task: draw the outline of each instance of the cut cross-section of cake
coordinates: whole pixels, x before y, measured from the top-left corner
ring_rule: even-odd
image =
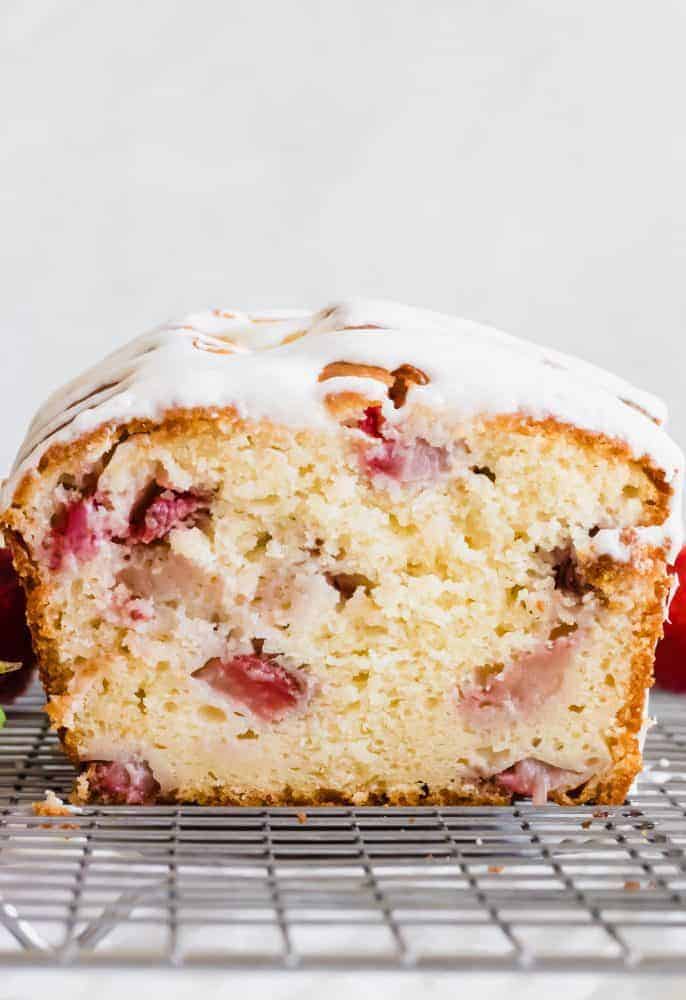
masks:
[[[192,316],[135,340],[47,401],[32,423],[3,496],[2,526],[26,592],[29,619],[53,725],[80,772],[75,791],[78,801],[245,804],[506,803],[516,796],[567,803],[620,803],[639,768],[654,650],[662,629],[680,537],[681,454],[661,426],[666,415],[659,400],[590,365],[466,321],[387,304],[352,302],[309,313],[247,315],[219,310]]]

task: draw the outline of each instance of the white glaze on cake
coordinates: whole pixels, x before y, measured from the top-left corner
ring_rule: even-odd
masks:
[[[246,418],[268,418],[294,426],[324,426],[332,420],[322,400],[335,384],[317,382],[324,366],[337,360],[392,368],[411,363],[430,377],[429,385],[412,387],[412,399],[463,419],[477,414],[522,413],[537,419],[549,417],[626,442],[636,458],[649,457],[675,489],[670,520],[659,528],[640,529],[636,541],[651,545],[668,542],[673,556],[681,543],[681,490],[683,455],[661,426],[667,413],[662,401],[593,365],[469,321],[386,302],[352,301],[327,307],[317,312],[266,312],[251,315],[218,309],[192,315],[137,338],[51,396],[35,416],[3,492],[0,508],[10,504],[20,480],[34,469],[48,446],[74,440],[106,423],[141,418],[160,419],[169,408],[234,406]],[[388,421],[399,418],[380,381],[349,377],[335,379],[336,391],[351,389],[381,402]],[[594,541],[595,552],[628,559],[628,548],[615,531],[606,528]]]

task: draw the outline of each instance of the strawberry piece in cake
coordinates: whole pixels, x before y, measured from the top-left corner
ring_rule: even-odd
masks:
[[[375,446],[366,450],[363,454],[363,464],[366,470],[371,476],[382,475],[403,484],[431,483],[437,480],[449,467],[447,452],[445,448],[432,445],[420,438],[408,443],[401,440],[385,439]]]
[[[207,512],[208,507],[207,500],[191,492],[180,492],[168,489],[163,489],[155,485],[136,506],[131,516],[131,527],[129,538],[132,542],[138,542],[146,545],[165,538],[171,530],[180,526],[191,526],[200,514]]]
[[[466,685],[458,702],[459,711],[475,723],[509,718],[525,720],[535,715],[549,699],[558,694],[571,663],[572,655],[577,643],[576,639],[562,638],[542,644],[541,648],[516,658],[499,672],[488,677],[482,685]]]
[[[244,706],[252,713],[264,721],[273,722],[280,720],[287,713],[297,708],[302,701],[306,691],[305,680],[276,662],[272,656],[245,654],[225,659],[215,658],[193,674],[194,677],[206,683],[215,691]]]
[[[385,422],[380,406],[372,406],[365,409],[363,418],[359,420],[357,425],[359,429],[369,436],[376,438],[383,438],[383,426]]]
[[[130,762],[98,762],[90,765],[87,772],[91,793],[107,803],[123,805],[144,805],[154,803],[159,791],[159,785],[155,779],[147,762],[132,761]]]
[[[51,570],[56,571],[61,569],[70,556],[78,562],[85,562],[91,559],[97,554],[101,541],[105,535],[95,502],[92,498],[74,500],[60,506],[52,519],[52,528],[44,543],[45,548],[48,553],[49,566]]]
[[[496,780],[501,785],[517,795],[531,798],[534,805],[545,805],[550,792],[563,788],[572,789],[582,783],[585,775],[568,770],[555,767],[536,759],[530,758],[521,761],[497,775]]]
[[[421,438],[406,440],[389,431],[380,406],[366,407],[363,417],[357,422],[357,427],[367,435],[377,440],[378,443],[363,448],[361,452],[361,463],[364,470],[370,476],[382,475],[403,484],[429,483],[436,480],[449,469],[448,453],[445,447],[433,445]]]

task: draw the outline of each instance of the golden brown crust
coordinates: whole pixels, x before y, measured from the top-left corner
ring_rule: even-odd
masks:
[[[163,430],[166,437],[212,429],[218,424],[247,426],[230,406],[226,408],[170,409],[162,420],[133,420],[125,424],[108,424],[73,442],[53,444],[41,457],[37,474],[26,473],[16,490],[11,506],[0,519],[0,524],[27,595],[27,613],[40,669],[41,680],[49,696],[64,693],[72,672],[59,659],[59,629],[49,616],[50,583],[28,551],[22,539],[23,512],[41,486],[41,479],[96,459],[130,436]],[[550,799],[566,806],[591,802],[620,805],[641,766],[639,735],[643,721],[646,690],[651,686],[654,648],[661,634],[665,603],[670,587],[662,548],[645,549],[642,566],[615,563],[606,556],[583,568],[593,586],[608,596],[638,587],[652,595],[634,632],[634,650],[628,696],[617,718],[617,735],[608,742],[614,765],[605,775],[594,777],[581,788],[567,792],[551,792]],[[266,797],[260,793],[219,788],[208,794],[206,788],[186,791],[183,800],[208,804],[239,805],[423,805],[504,805],[512,801],[512,796],[492,781],[474,789],[443,789],[394,794],[380,789],[350,796],[324,788],[304,800],[285,788]],[[483,426],[526,434],[560,434],[593,453],[595,458],[628,461],[641,471],[652,488],[650,500],[644,504],[644,524],[662,524],[668,517],[671,491],[663,473],[646,458],[635,459],[626,443],[549,418],[539,421],[517,413],[484,419]],[[348,393],[332,395],[339,419],[346,419],[370,403],[362,396]],[[61,728],[59,735],[70,758],[79,763],[74,735]],[[278,436],[280,427],[264,421],[263,426]]]

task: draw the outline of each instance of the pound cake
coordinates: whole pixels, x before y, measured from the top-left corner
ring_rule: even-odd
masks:
[[[662,428],[666,413],[661,401],[588,364],[468,321],[384,303],[350,301],[316,311],[249,314],[220,310],[197,314],[138,338],[54,395],[36,415],[4,491],[0,522],[27,595],[28,616],[52,723],[79,772],[74,801],[114,803],[189,802],[205,804],[508,804],[515,796],[560,803],[621,803],[639,768],[655,645],[661,634],[680,537],[681,453]]]

